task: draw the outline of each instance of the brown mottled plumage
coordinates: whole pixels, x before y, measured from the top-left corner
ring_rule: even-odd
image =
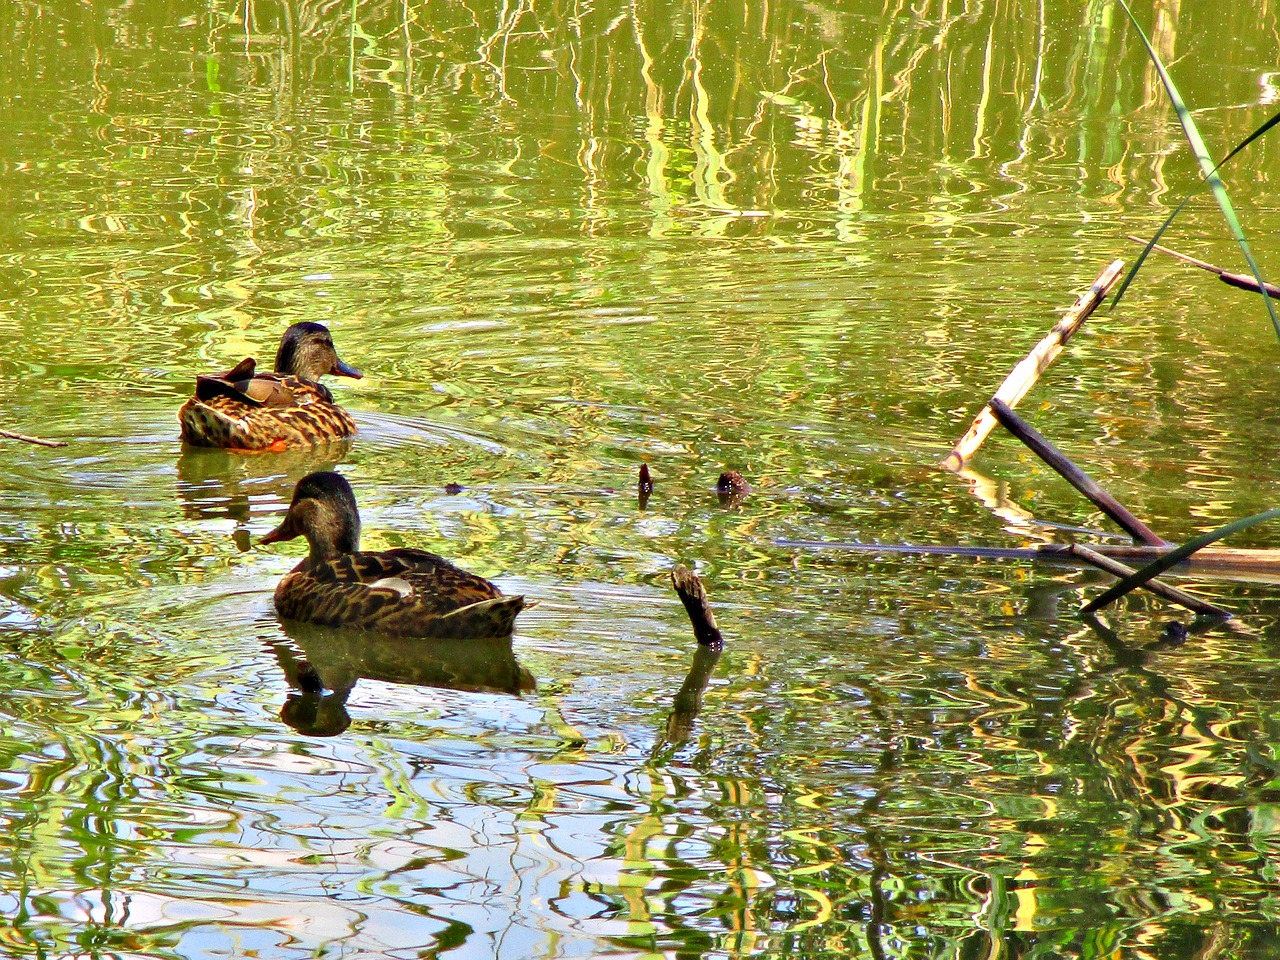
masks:
[[[280,617],[325,625],[361,628],[395,636],[476,638],[510,635],[518,613],[527,605],[523,597],[506,597],[489,581],[462,570],[437,555],[414,549],[395,549],[379,552],[359,551],[360,524],[356,502],[348,482],[340,474],[317,471],[299,481],[283,523],[261,540],[267,544],[305,536],[310,546],[310,555],[281,580],[273,597]]]
[[[196,393],[179,411],[182,439],[192,445],[249,450],[276,450],[317,444],[350,436],[357,430],[352,417],[334,403],[330,391],[318,381],[325,374],[360,378],[361,373],[338,359],[329,331],[321,323],[301,322],[286,329],[277,354],[274,374],[257,373],[255,360],[247,358],[227,373],[197,377]]]

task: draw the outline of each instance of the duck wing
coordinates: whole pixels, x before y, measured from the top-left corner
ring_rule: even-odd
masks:
[[[473,604],[502,597],[501,590],[480,576],[464,571],[440,556],[416,549],[399,548],[386,551],[353,554],[333,562],[332,567],[348,566],[351,578],[373,589],[392,592],[404,603],[410,603],[427,615],[440,616]]]
[[[320,564],[305,560],[279,583],[275,596],[276,608],[282,617],[329,625],[366,629],[393,635],[424,638],[492,638],[510,635],[517,615],[529,604],[522,596],[507,597],[485,579],[462,570],[435,554],[407,548],[388,551],[350,554]]]
[[[299,405],[299,394],[310,394],[308,386],[290,377],[282,377],[272,374],[259,374],[246,379],[232,380],[219,376],[197,376],[196,400],[206,403],[222,398],[253,408],[272,407],[293,407]]]

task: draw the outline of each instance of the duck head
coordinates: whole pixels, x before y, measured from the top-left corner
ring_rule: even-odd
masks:
[[[269,544],[304,536],[310,547],[310,561],[323,562],[359,551],[360,523],[357,506],[350,484],[342,475],[332,472],[315,472],[306,476],[297,483],[290,506],[283,521],[276,529],[263,537],[260,543]]]
[[[362,377],[361,372],[340,360],[336,352],[329,330],[323,324],[312,322],[299,322],[290,326],[283,334],[275,363],[275,373],[285,375],[290,375],[316,383],[322,375],[344,376],[358,379]]]

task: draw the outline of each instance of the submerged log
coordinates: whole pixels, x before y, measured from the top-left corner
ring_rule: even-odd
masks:
[[[1011,408],[1016,406],[1058,356],[1070,338],[1096,309],[1119,277],[1124,265],[1123,260],[1115,260],[1101,272],[1088,291],[1081,295],[1073,306],[1052,329],[1011,372],[993,395]],[[959,470],[971,459],[994,428],[997,422],[989,406],[985,406],[952,451],[941,462],[941,466],[952,471]]]

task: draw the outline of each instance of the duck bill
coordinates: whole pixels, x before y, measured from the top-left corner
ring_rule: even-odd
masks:
[[[290,518],[286,515],[286,519],[274,530],[261,537],[260,544],[265,545],[276,543],[293,539],[298,535],[297,531],[294,529]]]
[[[329,372],[335,376],[343,376],[355,379],[360,379],[364,376],[359,370],[337,358],[333,369]]]

